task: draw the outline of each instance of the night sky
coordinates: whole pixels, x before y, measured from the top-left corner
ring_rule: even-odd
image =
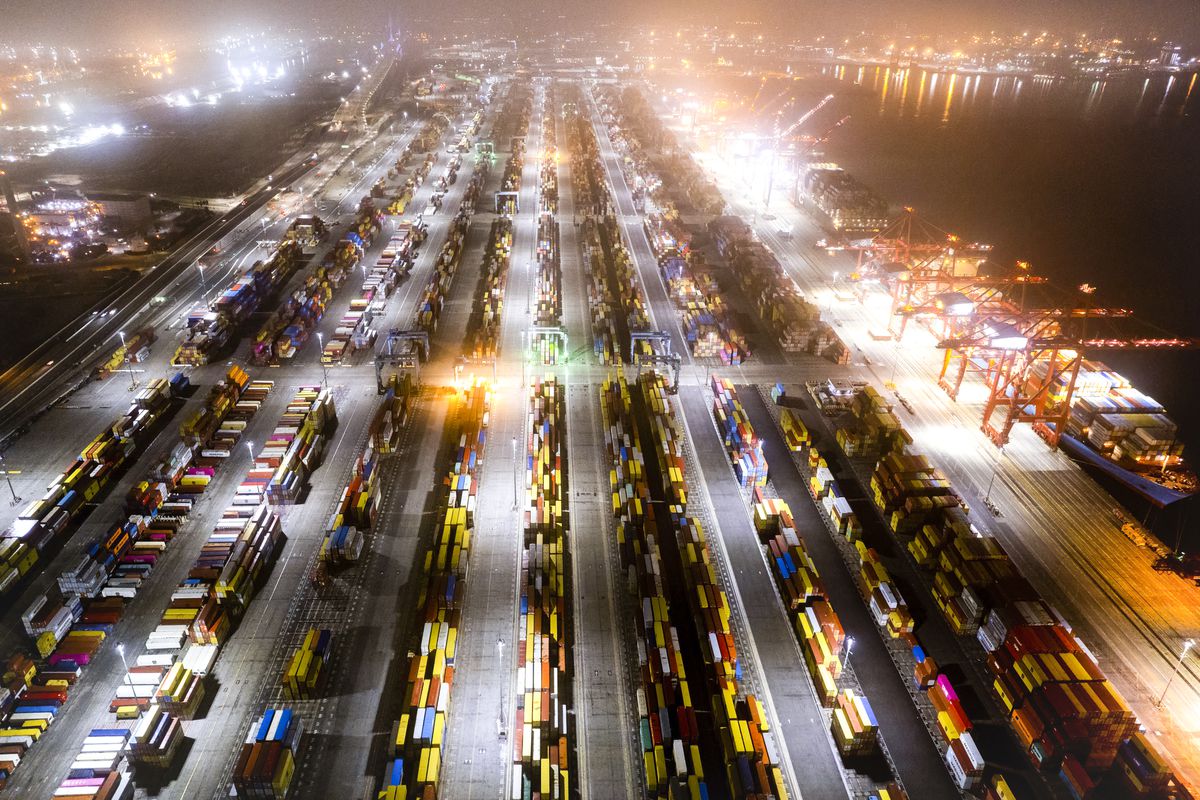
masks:
[[[0,40],[19,43],[28,39],[85,44],[143,44],[233,32],[272,23],[285,27],[304,26],[315,18],[385,26],[389,13],[398,22],[410,17],[504,14],[511,20],[553,28],[566,23],[627,22],[671,25],[687,14],[690,21],[717,22],[740,18],[769,22],[774,29],[842,33],[858,29],[956,33],[966,30],[1041,28],[1129,35],[1149,31],[1187,43],[1200,42],[1200,2],[1194,0],[906,0],[903,4],[887,0],[782,0],[742,0],[736,4],[723,0],[626,0],[547,2],[543,0],[417,0],[390,3],[373,0],[163,0],[2,0],[4,24],[0,26]]]

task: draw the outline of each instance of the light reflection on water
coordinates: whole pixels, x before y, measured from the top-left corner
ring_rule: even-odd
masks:
[[[1077,112],[1086,116],[1105,114],[1129,114],[1137,118],[1183,116],[1196,113],[1198,73],[1143,73],[1096,78],[1088,77],[1064,78],[1040,75],[997,74],[896,66],[851,66],[840,64],[819,68],[820,76],[856,85],[876,96],[879,116],[915,119],[935,113],[943,124],[951,124],[958,119],[1014,110],[1035,112],[1044,111],[1057,114]]]

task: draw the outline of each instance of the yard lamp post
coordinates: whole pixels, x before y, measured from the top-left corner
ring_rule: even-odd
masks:
[[[136,389],[137,384],[132,365],[129,352],[127,350],[124,354],[124,359],[128,367],[131,383],[130,388],[131,390]],[[126,342],[124,331],[119,331],[118,333],[123,349],[125,348]]]
[[[323,376],[322,388],[326,388],[328,384],[327,377],[327,370],[323,355],[323,334],[319,332],[316,335],[318,340],[320,351],[320,360]]]
[[[1188,639],[1183,642],[1183,648],[1174,669],[1161,694],[1154,704],[1156,708],[1161,708],[1165,699],[1167,692],[1178,674],[1190,650],[1195,644],[1194,639]]]

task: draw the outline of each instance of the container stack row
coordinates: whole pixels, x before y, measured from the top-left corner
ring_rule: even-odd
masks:
[[[287,707],[269,708],[253,721],[238,754],[234,769],[233,784],[238,798],[245,800],[284,800],[287,796],[294,775],[304,729],[302,718]]]
[[[731,382],[713,375],[709,384],[713,394],[712,411],[715,422],[739,484],[744,488],[760,488],[766,485],[768,478],[768,463],[763,453],[761,440],[757,437]]]
[[[810,491],[819,508],[825,512],[827,526],[853,543],[858,563],[858,586],[876,624],[893,638],[898,638],[913,631],[914,621],[906,600],[876,551],[861,542],[861,526],[856,516],[843,496],[820,453],[814,447],[806,452],[816,458],[814,477],[810,481]]]
[[[901,451],[913,442],[893,412],[891,404],[886,402],[875,388],[867,385],[861,392],[856,393],[850,405],[851,416],[839,421],[835,434],[838,445],[849,457],[877,460],[888,453]]]
[[[570,142],[577,190],[582,187],[586,201],[575,204],[584,216],[582,227],[585,260],[589,262],[592,277],[588,298],[593,317],[594,350],[604,363],[618,363],[622,351],[634,345],[628,338],[629,333],[650,331],[648,306],[634,262],[625,244],[616,217],[608,216],[612,207],[594,129],[583,116],[573,119]],[[650,354],[650,343],[641,340],[637,345],[639,354]]]
[[[565,403],[561,385],[552,377],[532,382],[527,398],[524,533],[519,577],[518,628],[516,643],[516,705],[512,742],[513,775],[510,796],[513,800],[536,797],[554,800],[571,797],[572,728],[568,718],[572,703],[572,645],[571,572],[565,448]]]
[[[676,198],[682,206],[689,206],[706,215],[718,214],[725,205],[724,199],[715,184],[686,148],[680,146],[676,137],[646,100],[641,90],[635,87],[604,87],[596,89],[603,118],[613,132],[614,143],[627,158],[635,174],[661,179],[665,185],[660,189],[654,181],[638,188],[656,198],[665,192]],[[650,152],[650,143],[654,144],[656,152]],[[652,158],[655,166],[651,169],[649,162]]]
[[[85,598],[69,593],[65,594],[52,590],[36,598],[21,617],[26,631],[34,640],[37,653],[51,668],[73,670],[87,666],[94,658],[124,613],[125,601],[121,598]]]
[[[644,786],[648,798],[708,797],[697,714],[684,664],[676,615],[668,600],[663,560],[645,473],[643,450],[633,412],[629,384],[616,377],[604,382],[600,395],[609,465],[612,510],[617,546],[626,575],[626,588],[636,601],[638,741],[642,750]]]
[[[319,697],[329,674],[329,662],[332,654],[333,632],[328,629],[309,628],[301,644],[294,650],[285,667],[280,680],[285,698],[292,701],[315,699]]]
[[[346,311],[342,314],[329,341],[324,343],[321,358],[325,367],[342,363],[356,353],[372,344],[376,335],[371,323],[383,309],[387,299],[410,264],[410,252],[415,234],[413,226],[398,226],[371,269],[362,264],[362,278],[357,295],[352,297]],[[336,253],[335,263],[345,263],[347,271],[360,264],[382,224],[382,216],[365,197],[360,206],[354,227],[339,244]]]
[[[929,572],[932,598],[953,633],[974,639],[986,654],[992,687],[1024,752],[1038,769],[1057,775],[1074,798],[1087,798],[1100,786],[1141,797],[1165,796],[1180,785],[1158,753],[1139,735],[1139,721],[1067,623],[1040,596],[994,537],[979,534],[950,483],[928,458],[907,450],[908,435],[902,431],[885,436],[882,454],[871,477],[871,496],[882,518],[920,568]],[[911,633],[901,626],[898,637],[913,645],[914,680],[931,702],[947,747],[945,758],[953,778],[964,789],[984,788],[996,794],[995,780],[984,782],[984,763],[971,733],[973,723],[963,709],[955,687]],[[883,619],[884,604],[899,595],[873,551],[857,543],[865,589],[878,580],[870,599],[877,622]],[[809,453],[815,487],[824,462],[814,450]],[[896,616],[899,607],[889,608],[886,628],[896,637]],[[863,412],[879,411],[879,404],[869,395],[862,404]]]
[[[123,729],[94,728],[85,738],[80,752],[73,761],[68,775],[54,791],[53,796],[56,800],[126,800],[133,797],[134,791],[132,776],[119,770],[124,758],[124,749],[129,739],[129,732]]]
[[[22,579],[37,572],[40,555],[49,547],[61,541],[86,505],[92,502],[118,476],[140,446],[146,443],[157,423],[171,408],[173,394],[168,380],[159,378],[140,388],[129,408],[83,448],[78,458],[51,482],[42,496],[26,505],[11,524],[0,535],[0,596],[15,589]]]
[[[583,223],[580,233],[583,261],[588,271],[587,298],[592,318],[593,351],[600,364],[614,364],[620,361],[621,348],[615,314],[614,295],[608,275],[598,229],[592,217],[603,212],[608,200],[603,171],[597,156],[594,132],[585,118],[575,112],[567,122],[567,150],[571,165],[573,198],[577,216],[583,216]],[[582,96],[576,93],[567,95],[574,98],[576,108],[582,103]]]
[[[973,739],[973,723],[964,711],[956,690],[948,676],[940,674],[937,664],[927,653],[913,632],[914,620],[906,599],[877,552],[861,541],[861,524],[845,498],[826,461],[817,448],[811,444],[792,449],[792,458],[809,476],[809,489],[814,502],[822,512],[828,529],[852,543],[857,561],[856,584],[875,624],[891,638],[901,641],[912,657],[912,679],[916,690],[924,694],[927,705],[917,704],[936,718],[947,769],[957,785],[966,790],[984,788],[984,762]],[[1002,776],[995,774],[986,789],[993,792],[995,784],[1005,785]],[[779,420],[781,430],[788,422],[788,409],[781,406]],[[777,402],[784,396],[781,386],[772,393]]]
[[[418,160],[417,165],[409,177],[394,187],[386,207],[387,214],[394,216],[402,215],[408,209],[417,189],[424,183],[434,162],[433,153],[427,153],[424,157]],[[411,166],[418,154],[435,146],[447,126],[444,119],[436,117],[425,123],[421,131],[407,146],[388,173],[388,178],[396,178]],[[390,194],[385,188],[385,179],[381,178],[372,189],[372,197],[386,197]]]
[[[421,563],[417,623],[410,640],[410,653],[405,666],[399,718],[393,723],[387,745],[388,765],[382,778],[379,800],[405,800],[438,796],[446,721],[450,706],[461,611],[473,528],[477,480],[482,463],[487,436],[486,422],[490,403],[490,388],[478,383],[457,394],[449,418],[456,444],[439,503],[432,544]]]
[[[877,626],[887,631],[892,638],[898,638],[903,634],[912,632],[914,625],[913,617],[903,596],[877,552],[872,548],[867,547],[860,539],[853,543],[858,556],[860,588],[867,600],[868,607]]]
[[[415,315],[415,326],[431,334],[435,331],[445,302],[445,297],[452,283],[463,254],[467,232],[476,209],[482,187],[490,170],[490,162],[485,159],[476,162],[475,170],[458,211],[450,223],[446,239],[435,262],[433,272],[424,290]]]
[[[135,767],[141,765],[160,768],[169,768],[184,738],[183,730],[180,719],[156,704],[152,704],[146,712],[139,718],[130,731],[130,737],[127,747],[127,758]]]
[[[870,484],[871,496],[891,530],[898,536],[913,537],[924,525],[942,520],[948,509],[961,509],[961,502],[945,475],[924,455],[892,452],[886,455],[878,463],[872,475]]]
[[[440,193],[447,191],[449,187],[456,183],[459,170],[460,170],[462,161],[461,153],[456,152],[451,157],[445,169],[442,174],[435,183],[435,191]],[[459,139],[459,143],[460,147],[469,147],[469,136],[474,135],[466,132],[470,128],[464,128]]]
[[[691,236],[683,226],[674,203],[664,193],[650,191],[653,208],[644,218],[645,231],[670,296],[681,315],[682,331],[692,356],[699,358],[715,358],[725,365],[740,365],[750,356],[749,344],[737,327],[721,295],[721,288],[700,254],[692,250],[690,244]],[[662,186],[655,175],[639,177],[646,186]]]
[[[873,711],[866,697],[846,688],[838,694],[833,711],[831,729],[835,745],[839,753],[844,757],[852,757],[868,755],[874,752],[878,745],[878,724]]]
[[[806,426],[799,416],[788,407],[780,407],[780,425],[785,445],[792,452],[804,452],[813,442]]]
[[[500,190],[505,193],[519,193],[522,179],[525,143],[525,135],[529,128],[533,107],[533,95],[529,86],[510,84],[503,104],[492,127],[493,140],[501,142],[508,140],[510,156],[501,175]],[[516,214],[518,209],[517,199],[513,196],[505,196],[497,202],[496,212],[510,217]]]
[[[195,497],[202,492],[240,434],[241,426],[256,411],[271,387],[270,382],[250,381],[248,375],[236,367],[210,393],[206,407],[196,415],[206,420],[204,424],[184,425],[180,442],[166,459],[155,466],[147,480],[135,486],[127,499],[127,509],[138,511],[89,550],[93,557],[115,566],[99,593],[111,602],[131,602],[136,596],[138,589],[183,523]],[[140,665],[131,669],[109,708],[121,717],[134,717],[149,704],[165,671],[160,665]],[[110,624],[118,620],[121,608],[106,608]],[[89,606],[82,619],[86,623],[94,610],[96,602],[84,600]],[[204,431],[211,431],[207,443],[197,439]]]
[[[19,766],[28,751],[48,729],[66,701],[68,692],[81,674],[80,668],[62,668],[42,667],[22,653],[16,653],[5,662],[2,669],[3,682],[0,686],[0,790]]]
[[[265,261],[259,261],[221,292],[209,303],[200,303],[188,313],[182,340],[171,360],[171,364],[198,366],[206,364],[220,356],[233,341],[240,327],[264,302],[284,285],[295,270],[307,260],[300,242],[285,239],[277,244],[271,256]]]
[[[402,377],[394,376],[368,428],[368,442],[355,461],[350,480],[343,489],[327,527],[319,558],[323,564],[335,565],[355,562],[359,559],[364,543],[364,532],[374,527],[380,496],[379,468],[381,455],[393,452],[401,431],[407,422],[414,396],[411,378],[407,374]]]
[[[322,354],[322,364],[328,366],[346,362],[351,356],[372,344],[376,335],[372,322],[384,309],[388,298],[398,283],[403,263],[382,256],[368,271],[364,263],[358,293],[352,296],[347,310],[339,320],[330,341],[326,342]],[[353,249],[355,263],[361,263],[383,223],[383,216],[376,208],[369,197],[363,197],[358,208],[355,226],[342,241]]]
[[[809,477],[808,486],[810,494],[835,532],[851,541],[857,541],[862,535],[862,525],[857,515],[853,510],[838,483],[834,478],[827,462],[816,447],[810,447],[797,454],[797,459],[807,465]]]
[[[468,333],[463,352],[466,357],[477,361],[495,359],[498,352],[504,301],[513,242],[513,225],[511,219],[498,216],[492,223],[485,248],[480,280]]]
[[[561,107],[558,101],[558,87],[552,84],[549,88],[542,110],[541,128],[542,132],[542,145],[541,166],[539,172],[538,211],[539,217],[543,215],[556,215],[558,210],[558,181],[557,166],[559,156],[557,146],[557,133],[555,123],[556,114]]]
[[[740,689],[741,662],[731,623],[731,608],[718,576],[705,532],[698,519],[687,515],[686,497],[675,497],[666,508],[675,537],[694,627],[705,669],[704,676],[712,703],[712,723],[719,735],[725,772],[731,794],[737,798],[788,797],[787,790],[767,716],[758,698]],[[664,376],[649,370],[640,377],[641,400],[651,417],[650,429],[660,472],[664,477],[677,470],[679,484],[685,484],[685,462],[677,446],[681,439]]]
[[[790,611],[798,611],[811,603],[827,599],[825,587],[802,539],[797,533],[790,509],[785,502],[777,498],[768,499],[757,496],[752,511],[756,530],[766,549],[767,558],[778,585],[784,606]]]
[[[536,325],[545,328],[559,328],[562,322],[560,230],[556,216],[558,204],[558,153],[554,114],[548,110],[543,116],[542,125],[544,151],[540,161],[539,180],[539,212],[537,228],[537,276],[533,317]],[[540,333],[531,338],[530,357],[543,366],[552,366],[567,358],[564,348],[566,341],[554,334]],[[552,91],[548,103],[551,109],[556,108],[557,92]]]
[[[154,327],[146,327],[135,332],[115,348],[110,358],[97,369],[97,375],[102,380],[125,368],[125,365],[144,362],[150,355],[150,347],[157,339]]]
[[[10,657],[4,690],[0,690],[0,720],[11,710],[39,715],[29,723],[44,730],[67,699],[67,692],[96,655],[179,528],[197,493],[202,492],[221,459],[205,457],[206,449],[224,434],[223,425],[233,418],[252,413],[258,406],[258,389],[264,395],[270,384],[253,384],[245,372],[234,366],[209,394],[204,409],[181,430],[181,442],[133,488],[125,504],[131,516],[89,544],[79,562],[59,577],[55,590],[37,597],[22,619],[44,664],[41,668],[20,653]],[[149,680],[140,674],[121,686],[112,707],[127,710],[126,716],[134,716],[148,704],[159,682],[157,674]],[[15,768],[23,749],[37,740],[21,740],[0,745],[20,749],[9,752]]]
[[[583,261],[588,267],[588,277],[587,298],[592,320],[593,352],[600,364],[613,365],[621,362],[621,348],[614,304],[615,295],[611,289],[598,229],[591,217],[584,219],[582,230]]]
[[[615,217],[608,216],[599,223],[599,231],[612,278],[610,285],[615,291],[613,305],[624,319],[624,326],[631,333],[651,330],[648,306],[635,263],[624,242]],[[642,341],[637,346],[642,354],[650,354],[649,343]]]
[[[326,445],[337,422],[336,410],[330,390],[313,385],[298,387],[279,422],[263,444],[254,454],[256,468],[270,467],[274,470],[267,487],[270,502],[281,505],[298,502],[308,482],[309,476],[321,465]]]
[[[302,283],[285,298],[281,305],[261,327],[256,335],[252,348],[252,360],[259,365],[276,364],[292,358],[308,340],[317,324],[323,319],[328,304],[332,299],[334,291],[341,283],[345,276],[345,268],[340,274],[332,273],[323,265],[314,265],[303,279]]]
[[[767,499],[756,493],[753,515],[760,538],[765,541],[768,559],[785,607],[789,608],[793,627],[799,640],[805,664],[819,701],[826,707],[835,707],[838,695],[837,681],[842,671],[846,636],[839,617],[827,599],[824,585],[797,530],[789,506],[780,499]]]
[[[146,709],[152,701],[184,720],[194,715],[205,693],[204,679],[282,549],[285,538],[280,519],[268,502],[269,488],[283,455],[257,456],[219,518],[188,573],[172,593],[167,606],[109,708],[120,716]],[[283,428],[297,423],[303,428],[307,416],[322,417],[325,404],[333,406],[326,393],[303,387],[295,394],[280,422]]]
[[[536,291],[535,321],[538,326],[550,328],[560,327],[562,319],[562,306],[561,289],[562,277],[559,247],[559,225],[553,215],[543,214],[538,221],[538,271]],[[568,355],[561,351],[564,341],[553,335],[538,334],[532,339],[531,356],[536,362],[544,366],[552,366]]]
[[[274,384],[270,381],[251,381],[247,373],[237,366],[232,366],[226,374],[225,378],[212,387],[204,405],[181,425],[180,436],[184,443],[199,446],[212,452],[210,458],[226,458],[230,450],[239,440],[246,423],[258,409]]]
[[[754,307],[765,326],[775,335],[784,352],[813,352],[819,329],[819,309],[804,298],[794,282],[785,272],[773,253],[757,238],[748,224],[739,217],[723,216],[712,220],[708,227],[715,240],[720,255],[729,262],[747,299]]]

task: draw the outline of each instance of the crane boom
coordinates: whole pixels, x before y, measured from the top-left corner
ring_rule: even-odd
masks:
[[[829,94],[822,99],[818,104],[803,115],[799,119],[783,132],[779,136],[780,139],[785,138],[810,119],[826,105],[833,100],[834,94]]]

